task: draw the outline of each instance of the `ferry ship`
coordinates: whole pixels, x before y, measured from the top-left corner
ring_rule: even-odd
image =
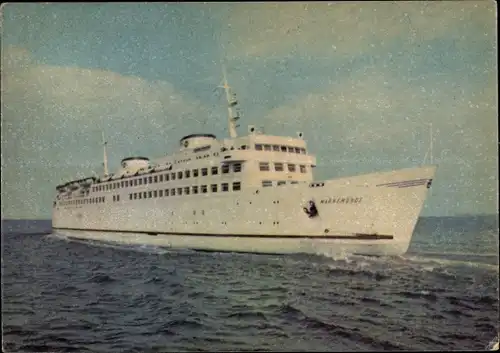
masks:
[[[367,174],[321,180],[314,180],[313,170],[316,166],[316,157],[309,151],[303,134],[299,132],[295,137],[266,134],[250,125],[244,136],[237,135],[239,114],[237,98],[229,86],[224,72],[223,86],[228,104],[228,123],[229,137],[220,139],[209,133],[194,133],[180,139],[178,149],[171,154],[153,160],[142,156],[124,158],[119,169],[112,173],[108,172],[106,145],[103,135],[104,163],[104,175],[69,181],[56,187],[52,221],[55,232],[71,238],[119,243],[151,245],[170,248],[228,252],[277,253],[353,254],[383,256],[404,254],[409,247],[413,232],[437,168],[432,164],[397,170],[379,171]]]

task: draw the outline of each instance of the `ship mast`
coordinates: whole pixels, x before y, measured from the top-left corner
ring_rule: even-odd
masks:
[[[102,132],[103,153],[103,160],[104,172],[104,176],[107,177],[109,173],[108,172],[108,168],[107,153],[106,149],[107,141],[106,141],[104,136],[104,132]]]
[[[233,109],[238,103],[235,94],[231,92],[231,88],[228,84],[225,66],[223,64],[223,86],[222,86],[225,90],[228,107],[228,126],[229,134],[231,138],[236,138],[237,136],[236,128],[239,126],[235,124],[239,118],[239,114],[235,113]]]

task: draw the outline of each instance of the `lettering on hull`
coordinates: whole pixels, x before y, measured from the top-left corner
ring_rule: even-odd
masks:
[[[363,198],[361,197],[331,197],[323,199],[319,202],[322,204],[357,204],[361,203]]]

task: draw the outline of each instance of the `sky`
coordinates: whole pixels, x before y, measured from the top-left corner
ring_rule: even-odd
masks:
[[[102,172],[101,132],[106,133],[110,169],[118,168],[121,159],[135,154],[158,158],[176,150],[180,137],[193,133],[213,133],[222,138],[228,136],[224,95],[220,88],[223,61],[227,68],[228,78],[239,99],[242,113],[240,136],[246,133],[248,124],[262,127],[267,134],[296,136],[302,130],[310,152],[317,156],[316,180],[422,165],[430,144],[429,123],[433,126],[433,158],[438,167],[422,216],[446,216],[498,212],[498,110],[496,2],[484,1],[408,2],[385,2],[141,3],[12,3],[1,6],[1,54],[2,218],[50,219],[56,184]]]

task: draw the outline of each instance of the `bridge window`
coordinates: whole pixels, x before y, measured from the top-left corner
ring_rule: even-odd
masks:
[[[259,151],[263,150],[263,146],[260,144],[256,144],[255,146],[255,150],[258,150]]]
[[[190,170],[185,170],[185,178],[190,178]]]
[[[154,177],[150,176],[148,177],[148,181],[150,184],[153,183],[153,178]]]
[[[199,172],[198,169],[194,169],[192,170],[193,172],[193,177],[198,177]]]
[[[176,190],[174,189],[169,190],[171,191],[170,194],[171,196],[175,196],[176,194]]]
[[[165,174],[164,175],[165,179],[163,180],[168,181],[170,180],[170,175],[171,174],[167,173]]]
[[[271,145],[265,144],[264,146],[264,150],[267,151],[271,151],[272,147],[271,149]]]
[[[217,175],[218,173],[218,167],[214,166],[216,167],[212,167],[211,170],[211,174],[213,175]]]
[[[306,166],[304,165],[300,165],[300,172],[302,173],[306,173]]]
[[[184,172],[180,171],[177,173],[177,177],[179,180],[183,178],[183,173]]]
[[[169,192],[170,190],[169,189],[165,189],[164,192],[164,197],[168,197],[169,196]]]
[[[288,146],[288,152],[290,153],[294,153],[294,147]]]
[[[198,194],[198,186],[193,186],[192,188],[193,194]]]
[[[142,180],[143,182],[142,178],[140,179],[138,179],[138,184],[141,185],[142,185]]]
[[[287,146],[280,146],[281,150],[281,152],[287,152]]]
[[[272,181],[265,180],[263,181],[262,182],[262,186],[265,187],[271,187],[272,185]]]
[[[158,177],[156,174],[154,177],[154,183],[158,183]]]
[[[179,196],[183,194],[182,193],[183,189],[181,188],[177,188],[177,193]]]
[[[201,193],[207,193],[207,185],[201,185]]]
[[[281,186],[286,184],[286,181],[278,181],[277,184],[277,186]]]
[[[280,171],[280,172],[284,170],[284,168],[283,163],[274,163],[275,171]]]
[[[229,166],[228,164],[224,164],[223,166],[222,164],[221,170],[222,174],[226,174],[229,173]]]
[[[143,193],[143,198],[145,199],[149,197],[147,197],[147,193],[145,190]]]
[[[233,172],[241,172],[241,167],[242,167],[241,163],[237,163],[233,165]]]
[[[288,164],[288,169],[290,172],[294,172],[296,171],[296,167],[295,164]]]
[[[202,176],[207,176],[208,174],[208,168],[202,168],[201,170]]]
[[[278,145],[272,145],[273,151],[280,151],[280,146]]]
[[[222,191],[225,192],[229,191],[229,184],[227,183],[222,183],[221,188],[222,186]]]
[[[184,187],[184,194],[189,195],[190,193],[190,187]]]
[[[302,154],[306,154],[306,152],[305,148],[300,148],[300,150]]]
[[[259,165],[260,171],[269,171],[269,163],[265,162],[260,162]]]
[[[157,190],[154,190],[153,193],[153,197],[156,198],[158,197],[158,193]]]
[[[161,189],[162,190],[158,190],[158,197],[163,197],[163,190]]]
[[[215,184],[212,184],[211,187],[211,192],[216,193],[218,188],[216,187],[219,185]]]
[[[170,176],[171,176],[171,180],[174,181],[172,180],[176,180],[176,173],[174,172],[172,172]]]
[[[143,183],[146,184],[148,184],[148,178],[146,177],[143,178]]]
[[[160,174],[159,177],[159,182],[163,182],[163,174]]]
[[[233,182],[233,191],[237,191],[241,190],[241,182]]]

